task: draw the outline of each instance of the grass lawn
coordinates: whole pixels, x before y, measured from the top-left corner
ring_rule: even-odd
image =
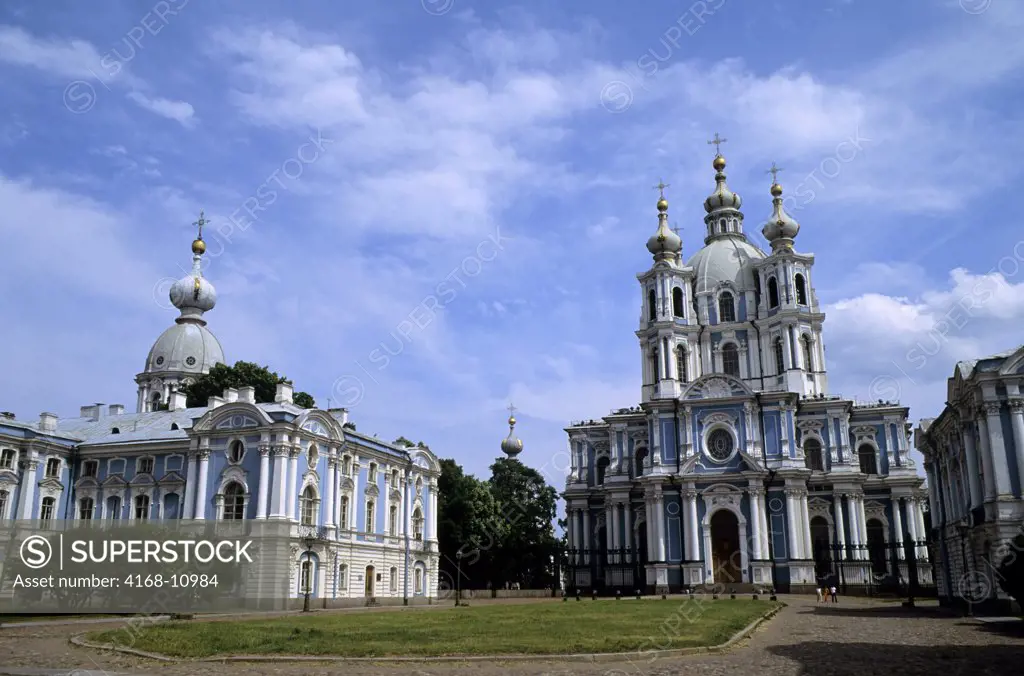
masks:
[[[321,613],[261,620],[169,622],[133,630],[131,637],[122,631],[95,632],[87,637],[93,641],[117,644],[176,657],[190,658],[235,655],[330,655],[351,657],[422,656],[640,651],[718,645],[778,604],[767,601],[672,599],[668,600],[554,602],[382,612]]]

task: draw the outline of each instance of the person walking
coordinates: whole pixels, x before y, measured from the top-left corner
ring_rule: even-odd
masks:
[[[837,603],[837,588],[833,585],[830,589],[832,603]]]
[[[823,588],[820,586],[816,586],[817,599],[817,603],[822,603],[823,599]]]

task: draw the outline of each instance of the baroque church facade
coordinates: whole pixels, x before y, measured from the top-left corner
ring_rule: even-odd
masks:
[[[915,445],[924,457],[928,480],[931,521],[935,534],[932,546],[939,564],[937,586],[939,599],[947,603],[1009,608],[1012,602],[1000,586],[1000,566],[1007,557],[1022,555],[1014,541],[1023,531],[1024,515],[1024,344],[1010,351],[958,363],[947,383],[947,404],[939,416],[922,420],[915,432]]]
[[[905,542],[925,540],[924,485],[910,457],[908,409],[894,402],[860,403],[829,393],[823,338],[824,319],[813,286],[814,255],[798,252],[794,245],[800,226],[783,208],[782,187],[774,180],[771,187],[773,211],[762,230],[772,249],[765,253],[745,236],[741,197],[726,185],[725,158],[719,152],[713,160],[715,187],[704,203],[705,246],[684,262],[680,237],[668,226],[668,205],[663,192],[657,204],[658,227],[646,245],[653,257],[653,267],[639,275],[642,308],[638,331],[642,373],[640,405],[567,427],[572,464],[563,495],[567,508],[570,584],[582,589],[641,588],[663,592],[714,584],[797,590],[828,581],[866,590],[887,577],[908,578]],[[920,581],[931,580],[926,550],[921,541],[910,554]]]
[[[274,403],[256,403],[254,387],[229,389],[200,407],[188,408],[182,388],[226,359],[219,341],[209,329],[204,316],[216,303],[216,289],[202,274],[201,261],[206,249],[199,217],[199,237],[192,243],[193,271],[172,285],[169,298],[181,314],[156,341],[137,377],[136,413],[126,413],[123,405],[83,405],[77,417],[62,418],[44,411],[37,420],[23,422],[10,413],[0,413],[0,520],[33,520],[43,527],[57,520],[272,520],[289,526],[293,537],[290,588],[294,598],[310,596],[326,604],[364,603],[367,598],[393,602],[427,602],[437,596],[438,555],[436,521],[439,459],[423,446],[397,446],[357,432],[345,409],[305,409],[294,404],[291,383],[278,384]]]

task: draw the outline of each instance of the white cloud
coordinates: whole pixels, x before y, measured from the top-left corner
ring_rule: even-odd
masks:
[[[193,106],[186,102],[176,101],[158,97],[151,98],[137,91],[128,93],[128,98],[143,108],[163,117],[174,120],[187,127],[192,126],[195,122]]]

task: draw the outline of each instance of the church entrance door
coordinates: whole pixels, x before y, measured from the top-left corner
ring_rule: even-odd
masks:
[[[741,562],[741,555],[739,525],[738,519],[734,513],[725,509],[721,509],[712,515],[710,522],[712,548],[713,582],[718,583],[738,583],[742,581],[740,568]]]

